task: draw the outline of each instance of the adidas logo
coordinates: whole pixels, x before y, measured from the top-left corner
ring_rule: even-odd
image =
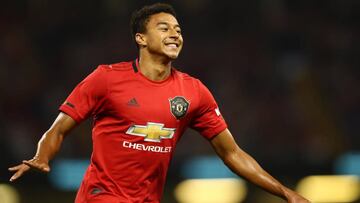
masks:
[[[136,99],[134,98],[133,98],[127,102],[128,107],[129,106],[133,106],[138,107],[139,105]]]

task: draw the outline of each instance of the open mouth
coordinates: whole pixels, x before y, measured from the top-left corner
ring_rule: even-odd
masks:
[[[166,43],[165,46],[172,48],[178,48],[179,46],[179,44],[175,43]]]

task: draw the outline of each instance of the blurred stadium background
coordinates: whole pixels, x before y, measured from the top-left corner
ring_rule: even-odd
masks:
[[[175,7],[183,32],[185,43],[183,51],[174,66],[200,79],[211,89],[239,145],[257,159],[265,169],[287,185],[307,195],[317,202],[359,202],[360,150],[360,68],[360,0],[247,0],[237,1],[183,0],[179,1],[166,1]],[[98,65],[133,59],[138,55],[131,38],[128,23],[132,10],[155,1],[108,0],[94,1],[1,0],[0,13],[0,168],[0,203],[57,203],[72,202],[79,179],[91,153],[90,121],[81,125],[67,137],[59,154],[53,164],[53,171],[49,176],[33,172],[12,185],[8,181],[11,175],[6,168],[32,157],[38,140],[57,115],[57,109],[75,85]],[[183,202],[191,203],[191,195],[198,195],[196,203],[271,203],[284,202],[243,181],[237,179],[221,165],[207,141],[190,129],[180,141],[170,168],[163,203]],[[202,199],[201,182],[198,178],[206,182],[205,197],[211,197],[212,201]],[[219,194],[224,199],[217,199],[209,194]]]

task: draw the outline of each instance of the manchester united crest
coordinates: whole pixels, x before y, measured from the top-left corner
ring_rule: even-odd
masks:
[[[177,96],[169,100],[170,104],[170,108],[172,115],[178,119],[178,120],[185,116],[185,114],[186,114],[190,104],[185,98],[180,96]]]

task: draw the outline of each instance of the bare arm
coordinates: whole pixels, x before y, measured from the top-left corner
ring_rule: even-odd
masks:
[[[265,190],[275,195],[287,200],[291,203],[309,203],[309,201],[305,199],[288,188],[283,185],[264,170],[261,167],[253,158],[241,149],[236,143],[228,128],[218,135],[211,140],[211,143],[216,152],[221,158],[226,165],[236,174],[243,177],[254,184],[259,186]]]
[[[44,172],[50,172],[49,162],[55,155],[59,150],[61,146],[63,140],[67,133],[76,126],[76,122],[69,116],[61,112],[56,119],[48,131],[45,132],[42,137],[38,142],[37,151],[35,155],[32,159],[28,160],[24,160],[22,164],[9,168],[9,171],[16,172],[10,179],[10,181],[14,181],[20,177],[31,168]]]

